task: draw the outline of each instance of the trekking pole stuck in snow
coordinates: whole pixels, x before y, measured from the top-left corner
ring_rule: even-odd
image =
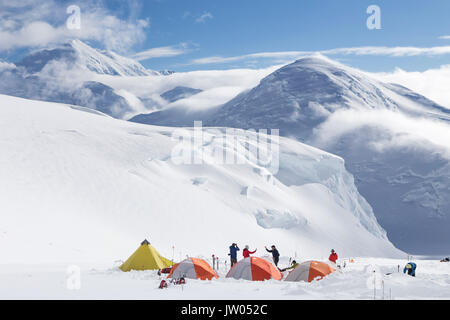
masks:
[[[374,272],[374,278],[373,276],[374,280],[374,286],[373,284],[374,290],[374,300],[376,300],[376,272],[374,269],[373,274]]]
[[[213,270],[216,270],[216,259],[214,254],[212,254],[212,258]]]
[[[173,253],[172,258],[172,264],[174,264],[174,251],[175,247],[173,244],[172,249]]]

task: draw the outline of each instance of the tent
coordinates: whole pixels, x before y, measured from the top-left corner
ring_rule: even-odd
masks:
[[[182,277],[194,279],[209,280],[213,278],[218,278],[217,274],[212,268],[205,260],[197,258],[187,258],[174,266],[167,278],[180,278]]]
[[[173,262],[161,256],[154,247],[152,247],[148,241],[144,240],[139,247],[120,267],[121,270],[125,272],[132,270],[154,270],[166,268],[172,266]]]
[[[272,279],[278,280],[282,280],[282,275],[278,269],[270,262],[262,258],[254,257],[248,257],[241,260],[233,266],[226,276],[228,278],[240,279],[244,279],[254,281],[260,281]]]
[[[316,279],[320,280],[327,275],[335,271],[335,269],[328,264],[323,262],[315,261],[307,261],[300,264],[287,275],[285,281],[301,281],[310,282]]]

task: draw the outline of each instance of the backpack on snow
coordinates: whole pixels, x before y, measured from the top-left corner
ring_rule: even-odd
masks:
[[[162,280],[159,286],[159,289],[167,288],[168,286],[167,282],[164,280]]]

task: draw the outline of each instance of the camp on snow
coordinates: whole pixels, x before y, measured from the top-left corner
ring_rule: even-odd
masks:
[[[133,270],[158,270],[165,269],[170,270],[168,277],[173,279],[184,278],[207,280],[219,277],[215,270],[211,267],[209,263],[202,259],[189,257],[176,264],[160,255],[156,249],[152,246],[148,240],[144,240],[137,249],[119,268],[125,272]],[[247,257],[236,263],[227,273],[226,278],[242,279],[251,281],[278,280],[282,280],[283,276],[279,269],[274,266],[271,262],[263,258],[255,257]],[[327,275],[337,270],[327,263],[318,261],[306,261],[295,267],[286,277],[284,281],[302,281],[309,282],[321,279]]]

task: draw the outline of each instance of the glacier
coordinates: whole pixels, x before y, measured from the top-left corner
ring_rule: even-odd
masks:
[[[280,137],[278,144],[280,154],[279,169],[273,172],[257,162],[252,152],[245,154],[248,132],[238,129],[233,137],[237,144],[229,145],[222,128],[202,128],[206,143],[187,147],[194,152],[205,156],[202,164],[178,164],[173,150],[181,142],[173,137],[176,129],[187,137],[193,136],[192,127],[183,129],[143,125],[115,119],[103,114],[72,106],[0,95],[0,206],[2,210],[2,239],[0,246],[3,263],[26,263],[31,260],[42,263],[87,262],[98,261],[109,263],[128,256],[131,248],[146,237],[164,254],[170,255],[172,245],[180,256],[217,255],[225,258],[230,242],[246,243],[260,247],[275,242],[284,256],[326,256],[332,247],[344,255],[399,257],[404,254],[392,245],[379,225],[370,206],[358,192],[352,176],[346,170],[342,158],[287,138]],[[241,164],[217,165],[210,156],[214,150],[225,150],[244,160]],[[27,251],[26,255],[16,254]],[[33,250],[29,250],[31,240]]]

